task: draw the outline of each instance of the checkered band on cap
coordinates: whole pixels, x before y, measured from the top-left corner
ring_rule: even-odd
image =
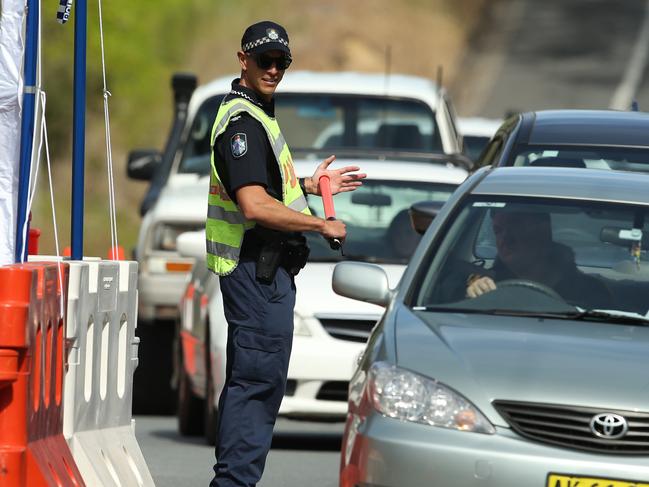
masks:
[[[59,6],[57,12],[57,21],[62,24],[67,22],[69,18],[70,12],[72,6],[73,0],[60,0]]]
[[[242,46],[242,51],[246,52],[256,47],[269,43],[279,43],[287,47],[289,45],[288,41],[280,37],[275,38],[277,39],[272,39],[267,36],[261,38],[247,43]]]

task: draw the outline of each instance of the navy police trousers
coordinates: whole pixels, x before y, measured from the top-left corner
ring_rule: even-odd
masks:
[[[273,428],[285,390],[293,333],[293,316],[295,301],[295,287],[293,277],[282,268],[278,270],[274,281],[268,285],[255,280],[255,261],[242,261],[230,275],[219,277],[228,329],[226,380],[219,400],[215,476],[209,487],[253,487],[260,480],[271,444]]]

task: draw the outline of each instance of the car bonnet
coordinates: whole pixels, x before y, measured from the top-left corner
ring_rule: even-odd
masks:
[[[565,320],[416,311],[401,306],[396,313],[395,336],[397,365],[443,382],[469,399],[496,424],[504,424],[491,405],[493,400],[509,400],[631,410],[649,411],[649,353],[649,327]]]

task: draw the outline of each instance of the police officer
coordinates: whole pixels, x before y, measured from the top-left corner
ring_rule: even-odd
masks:
[[[211,487],[254,486],[261,477],[272,438],[272,431],[285,389],[293,332],[293,312],[295,301],[294,275],[305,265],[309,251],[301,231],[316,231],[326,238],[344,239],[346,232],[344,222],[323,220],[310,214],[304,193],[320,194],[317,182],[322,174],[330,177],[332,193],[355,190],[365,176],[356,165],[334,170],[327,169],[336,156],[329,157],[320,164],[311,178],[297,181],[290,153],[274,115],[273,95],[291,61],[288,36],[284,28],[274,22],[264,21],[249,26],[244,32],[238,57],[242,76],[232,82],[232,88],[219,107],[212,131],[212,163],[206,231],[208,268],[219,275],[228,329],[226,380],[219,402],[215,474]]]

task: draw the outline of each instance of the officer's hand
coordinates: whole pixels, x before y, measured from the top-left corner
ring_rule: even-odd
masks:
[[[342,192],[352,191],[362,185],[362,181],[367,175],[363,173],[348,174],[360,170],[360,166],[347,166],[339,169],[329,170],[328,166],[335,160],[336,156],[332,155],[323,161],[317,168],[310,180],[310,185],[305,180],[305,186],[308,192],[313,194],[320,195],[319,182],[321,176],[326,175],[329,177],[332,195]]]
[[[467,297],[474,298],[486,293],[494,290],[497,288],[495,282],[489,277],[481,277],[472,281],[467,288]]]
[[[323,237],[328,239],[337,238],[343,242],[346,236],[346,225],[340,220],[325,220],[325,225],[322,230],[321,233]]]

